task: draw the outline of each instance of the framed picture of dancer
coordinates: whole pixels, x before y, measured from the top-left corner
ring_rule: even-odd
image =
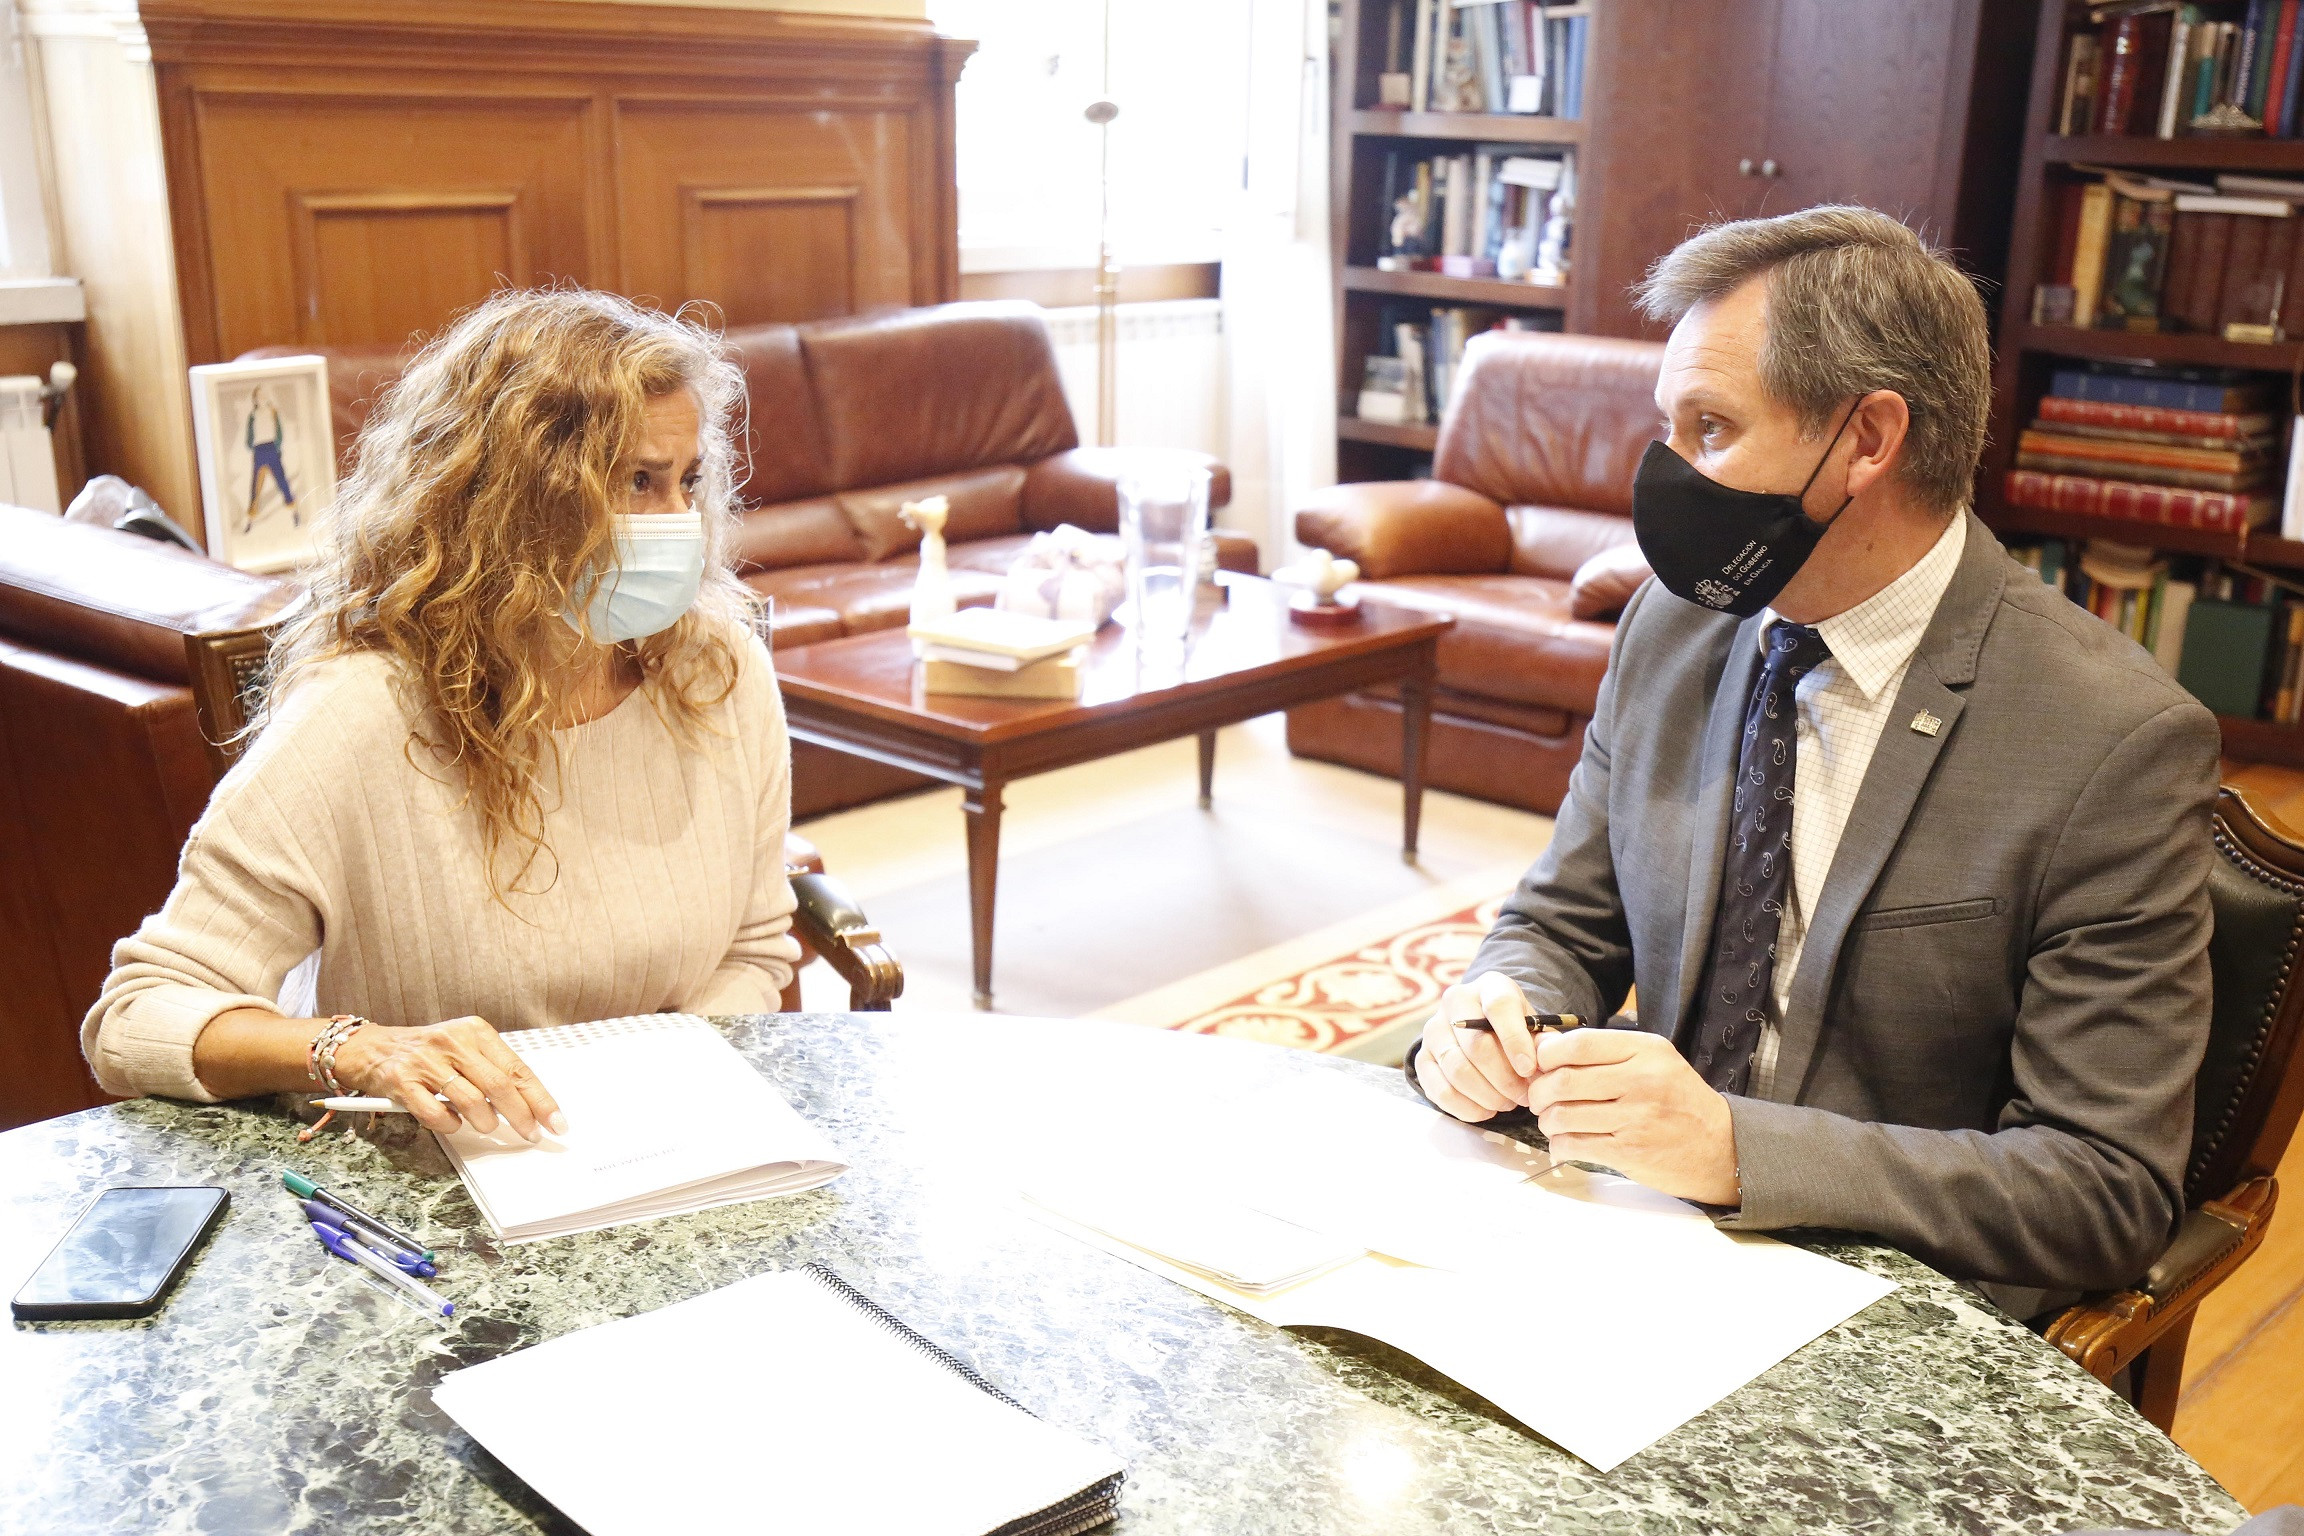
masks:
[[[325,358],[306,356],[196,366],[190,369],[194,424],[203,498],[207,549],[212,558],[245,570],[270,573],[294,570],[314,555],[318,527],[332,505],[336,487],[336,466]]]

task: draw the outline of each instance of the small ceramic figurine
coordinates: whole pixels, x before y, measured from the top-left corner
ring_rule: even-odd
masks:
[[[904,502],[899,509],[899,519],[922,534],[919,556],[919,568],[911,598],[909,620],[913,626],[950,617],[956,607],[948,568],[943,530],[950,511],[948,498],[940,495],[915,502]]]
[[[1290,615],[1296,622],[1308,624],[1332,624],[1357,618],[1357,600],[1339,601],[1340,589],[1359,578],[1359,567],[1355,561],[1335,558],[1327,549],[1313,548],[1300,562],[1273,571],[1271,580],[1283,586],[1295,589],[1298,595],[1291,601]]]
[[[1570,267],[1570,246],[1576,195],[1573,169],[1564,170],[1560,187],[1554,192],[1547,205],[1547,213],[1534,260],[1534,280],[1540,283],[1561,284],[1567,280]]]

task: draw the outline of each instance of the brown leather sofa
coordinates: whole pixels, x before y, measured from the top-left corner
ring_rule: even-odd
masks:
[[[1455,626],[1441,638],[1425,776],[1436,787],[1547,813],[1557,809],[1582,746],[1621,607],[1649,572],[1638,552],[1629,515],[1632,480],[1646,444],[1660,435],[1654,395],[1663,347],[1654,343],[1500,331],[1481,336],[1469,347],[1439,435],[1432,479],[1336,485],[1296,513],[1296,538],[1359,562],[1363,603],[1454,615]],[[1372,690],[1289,711],[1286,736],[1294,753],[1396,776],[1401,756],[1401,717],[1396,691]]]
[[[1019,303],[959,303],[809,323],[745,327],[726,334],[748,383],[746,508],[739,550],[745,581],[773,599],[774,643],[783,648],[904,624],[920,541],[897,517],[901,503],[942,493],[953,506],[946,531],[956,594],[963,606],[991,603],[1002,575],[1032,534],[1067,522],[1098,532],[1117,531],[1117,480],[1152,451],[1082,447],[1061,387],[1046,327],[1037,306]],[[798,742],[794,749],[794,813],[797,818],[853,805],[932,781]],[[246,355],[265,358],[315,351],[328,357],[338,444],[347,454],[377,393],[398,374],[402,358],[389,352],[267,347]],[[1255,542],[1228,531],[1217,535],[1220,561],[1230,570],[1256,570]],[[1212,506],[1227,504],[1231,487],[1224,465],[1194,454],[1212,470]]]
[[[195,715],[185,637],[264,624],[296,597],[294,585],[236,570],[150,539],[61,520],[52,514],[0,504],[0,928],[8,935],[0,981],[0,1128],[70,1112],[104,1101],[78,1050],[78,1028],[109,970],[112,945],[161,905],[173,882],[177,855],[216,780]]]

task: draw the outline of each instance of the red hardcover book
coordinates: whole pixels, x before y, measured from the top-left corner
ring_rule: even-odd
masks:
[[[2095,131],[2104,134],[2124,134],[2130,132],[2130,120],[2137,97],[2138,79],[2145,36],[2141,17],[2128,16],[2106,23],[2100,53],[2102,76],[2099,91]]]
[[[2298,18],[2298,0],[2280,0],[2277,23],[2273,30],[2272,51],[2263,118],[2267,134],[2272,134],[2277,121],[2291,65],[2290,50]]]
[[[2019,469],[2007,472],[2003,491],[2010,505],[2131,521],[2235,532],[2267,521],[2274,509],[2271,495],[2210,491]]]
[[[2214,439],[2241,439],[2260,435],[2271,430],[2274,420],[2269,414],[2247,415],[2200,412],[2050,396],[2041,398],[2037,414],[2042,420],[2141,432],[2162,433]]]
[[[2139,16],[2142,33],[2137,56],[2138,64],[2134,96],[2128,112],[2126,133],[2155,137],[2167,70],[2171,65],[2169,54],[2172,40],[2174,16],[2167,11]]]

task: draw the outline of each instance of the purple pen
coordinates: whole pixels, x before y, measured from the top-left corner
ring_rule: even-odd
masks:
[[[406,1250],[398,1242],[353,1220],[314,1199],[299,1202],[309,1221],[342,1230],[406,1273],[427,1278],[437,1275],[436,1266],[418,1254]]]
[[[383,1259],[342,1228],[315,1220],[311,1225],[315,1234],[335,1254],[355,1263],[413,1295],[442,1317],[453,1317],[455,1304]]]

